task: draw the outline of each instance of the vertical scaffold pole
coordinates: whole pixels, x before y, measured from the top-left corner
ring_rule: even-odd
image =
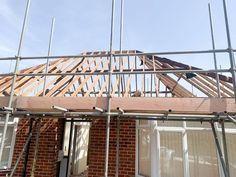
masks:
[[[112,0],[112,6],[111,23],[111,28],[110,45],[110,57],[108,78],[108,85],[107,102],[107,114],[108,112],[106,123],[106,137],[105,154],[105,162],[104,177],[108,177],[108,168],[109,160],[109,147],[110,129],[110,115],[111,109],[110,111],[111,103],[111,86],[112,68],[112,61],[113,53],[112,55],[113,47],[113,42],[114,28],[114,24],[115,6],[115,0]]]
[[[18,48],[18,53],[17,51],[15,66],[13,76],[11,89],[10,94],[8,106],[10,108],[12,107],[12,103],[14,94],[15,87],[18,71],[20,61],[21,57],[20,58],[22,47],[23,41],[26,28],[26,26],[28,15],[29,10],[30,6],[31,0],[28,0],[27,3],[27,4],[24,17],[22,29],[20,37],[20,40]],[[0,161],[2,160],[2,156],[5,142],[4,142],[6,137],[7,127],[10,115],[10,112],[7,112],[5,119],[4,127],[2,136],[2,140],[0,150]]]
[[[48,52],[48,56],[52,55],[51,54],[51,50],[52,44],[54,33],[55,19],[56,18],[52,18],[51,29],[49,43]],[[45,96],[46,84],[47,80],[47,76],[45,76],[44,79],[43,92],[43,96]],[[49,57],[47,60],[45,72],[46,74],[48,73],[49,65]]]
[[[120,36],[119,47],[120,53],[122,52],[122,48],[123,36],[123,32],[124,16],[124,0],[121,0],[121,4],[120,9],[121,7],[120,11],[121,9],[120,14]],[[120,97],[121,92],[121,88],[122,86],[122,91],[123,91],[122,76],[123,75],[119,75],[118,95]],[[121,66],[123,66],[123,58],[121,57],[119,57],[119,69],[121,73]],[[122,94],[123,95],[125,93],[122,93]]]
[[[212,44],[212,48],[214,52],[213,51],[214,63],[215,69],[216,71],[218,67],[217,64],[217,59],[215,51],[215,42],[214,35],[213,22],[212,17],[211,6],[209,2],[208,6],[209,16],[210,26],[211,34]],[[221,97],[220,90],[220,85],[219,76],[218,72],[215,73],[216,75],[217,91],[218,97]]]
[[[119,47],[120,51],[122,51],[123,37],[123,31],[124,17],[124,0],[121,0],[121,5],[120,9],[121,7],[120,21],[120,40]]]
[[[39,140],[41,126],[42,124],[42,118],[39,118],[38,122],[39,122],[38,124],[36,138],[34,154],[33,165],[32,163],[31,177],[34,177],[34,175],[36,168],[36,164],[38,157]],[[52,55],[51,54],[51,50],[53,38],[54,33],[55,19],[56,18],[52,18],[51,28],[49,41],[48,52],[48,56]],[[45,96],[46,84],[47,80],[47,76],[45,76],[44,79],[43,92],[42,96]],[[49,59],[47,59],[46,67],[45,71],[46,75],[48,73],[49,65]]]
[[[38,156],[38,148],[39,140],[40,130],[42,122],[41,118],[40,118],[36,121],[37,123],[35,124],[37,125],[36,128],[37,135],[36,133],[35,148],[34,154],[33,158],[34,156],[32,167],[30,176],[33,177],[34,177],[35,170],[37,158]]]
[[[225,127],[224,120],[221,121],[222,135],[223,146],[224,152],[224,156],[225,160],[226,168],[228,175],[228,177],[230,177],[229,161],[228,157],[227,142],[226,138]]]
[[[119,159],[120,145],[120,118],[118,115],[117,120],[117,133],[116,148],[116,172],[115,176],[118,177],[119,177]]]
[[[118,115],[117,120],[117,132],[116,149],[116,172],[115,176],[118,177],[119,175],[119,160],[120,144],[120,118]],[[123,27],[124,11],[124,0],[121,0],[121,5],[120,9],[121,7],[120,22],[120,45],[119,43],[120,54],[122,51],[123,34]],[[118,88],[119,88],[118,94],[120,97],[120,83],[121,75],[119,75],[119,81],[118,85],[119,84]],[[121,72],[121,60],[122,60],[120,57],[119,62],[119,68]]]
[[[28,160],[30,149],[31,139],[30,139],[28,144],[26,148],[24,162],[23,170],[22,175],[22,177],[26,177],[27,174]],[[33,118],[30,118],[30,124],[28,136],[30,136],[31,133],[33,128],[33,122],[34,122]]]
[[[230,59],[231,68],[231,72],[233,81],[234,95],[235,101],[236,103],[236,80],[235,65],[235,61],[234,54],[231,42],[230,30],[229,28],[228,15],[227,11],[226,0],[223,0],[223,4],[224,14],[226,30],[228,46],[228,51]],[[226,169],[228,177],[230,176],[229,170],[228,157],[226,157],[227,155],[227,149],[226,142],[225,131],[224,124],[221,125],[223,125],[222,130],[223,142],[225,157],[226,165]]]
[[[226,32],[227,36],[228,50],[230,60],[231,70],[232,77],[233,83],[234,93],[235,101],[236,103],[236,78],[235,67],[235,63],[234,54],[231,42],[230,30],[229,28],[228,15],[227,11],[226,0],[223,0],[224,17],[225,19]]]
[[[216,132],[214,122],[211,122],[211,126],[213,134],[213,138],[214,137],[217,150],[220,160],[223,171],[225,177],[229,177],[227,171],[223,155],[222,151],[220,146],[219,139]]]

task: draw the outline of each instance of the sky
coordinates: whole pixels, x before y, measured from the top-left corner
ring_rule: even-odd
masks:
[[[124,13],[124,28],[123,49],[134,49],[146,52],[160,52],[171,51],[194,50],[208,50],[212,48],[211,42],[210,29],[208,14],[208,3],[211,3],[214,25],[216,48],[223,49],[227,49],[227,43],[223,12],[222,0],[124,0],[125,4]],[[111,5],[112,0],[31,0],[31,3],[26,31],[23,43],[22,56],[34,56],[47,55],[50,27],[53,16],[56,20],[52,49],[52,55],[69,55],[78,54],[87,51],[109,51],[110,33]],[[0,57],[11,56],[15,56],[18,48],[24,13],[26,6],[27,0],[0,0]],[[213,68],[213,56],[204,54],[206,55],[189,55],[165,56],[171,59],[204,68]],[[228,9],[229,22],[233,47],[236,47],[236,9],[236,0],[226,0]],[[119,36],[120,0],[116,0],[114,49],[119,49]],[[217,55],[218,62],[218,66],[229,68],[229,62],[228,55],[224,54]],[[0,73],[10,71],[13,67],[9,62],[0,62]],[[24,67],[42,62],[43,61],[27,61],[20,67]]]

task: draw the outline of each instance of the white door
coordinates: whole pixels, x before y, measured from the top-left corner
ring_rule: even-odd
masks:
[[[76,177],[84,173],[86,173],[88,166],[87,161],[88,155],[88,151],[89,133],[89,123],[81,123],[79,124],[75,124],[74,135],[72,152],[71,171],[71,176]]]

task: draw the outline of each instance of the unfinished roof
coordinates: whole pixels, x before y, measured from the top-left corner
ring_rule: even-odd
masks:
[[[168,59],[152,55],[142,55],[140,51],[131,50],[129,51],[123,51],[122,54],[128,54],[126,55],[112,57],[112,70],[113,74],[111,79],[112,97],[120,96],[127,97],[134,96],[137,92],[144,97],[162,97],[166,96],[171,97],[217,97],[217,89],[216,74],[212,73],[193,72],[185,73],[183,71],[190,70],[199,71],[202,69],[192,66],[191,66]],[[108,80],[108,74],[109,57],[101,55],[105,55],[110,54],[107,52],[83,52],[84,57],[72,58],[62,58],[50,61],[48,72],[49,75],[46,78],[45,96],[50,97],[100,97],[107,96]],[[45,78],[44,74],[46,69],[46,64],[43,64],[34,66],[21,70],[18,75],[14,92],[15,96],[42,96],[44,86]],[[232,78],[223,75],[219,75],[220,85],[220,93],[222,97],[233,97]],[[9,96],[11,88],[12,80],[12,76],[0,77],[0,96]],[[177,69],[177,73],[170,72]],[[118,74],[122,71],[122,75]],[[114,53],[119,53],[118,51]]]

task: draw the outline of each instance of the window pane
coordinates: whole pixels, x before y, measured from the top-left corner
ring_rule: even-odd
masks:
[[[147,120],[140,120],[139,123],[139,125],[149,125],[149,121]]]
[[[150,159],[150,131],[147,129],[141,129],[143,130],[139,130],[139,174],[144,176],[146,177],[150,177],[151,175],[151,171],[150,166],[151,168]]]
[[[236,135],[234,134],[226,134],[228,154],[229,160],[230,171],[230,175],[232,176],[236,174],[236,151],[235,153],[236,147]]]
[[[75,127],[73,143],[73,148],[72,153],[73,151],[72,160],[72,176],[78,176],[85,172],[87,169],[88,168],[87,163],[89,138],[89,123],[77,123],[77,124]]]
[[[14,120],[14,118],[13,117],[9,117],[8,123],[9,122],[13,122]],[[0,122],[5,122],[5,117],[0,117]]]
[[[205,128],[211,128],[211,126],[209,122],[187,122],[186,125],[187,123],[187,127],[192,127]]]
[[[158,126],[161,127],[183,127],[183,122],[171,121],[163,121],[165,122],[162,121],[158,121]]]
[[[234,125],[232,122],[225,122],[224,126],[225,124],[225,128],[236,129],[235,123]],[[219,122],[218,127],[221,128],[221,124]]]
[[[161,151],[161,177],[183,177],[183,168],[182,141],[182,134],[180,133],[172,133],[162,132],[164,133],[160,133]]]
[[[219,176],[216,152],[214,139],[211,131],[188,131],[188,143],[189,157],[190,177],[199,177],[203,176],[212,177],[217,177]]]

